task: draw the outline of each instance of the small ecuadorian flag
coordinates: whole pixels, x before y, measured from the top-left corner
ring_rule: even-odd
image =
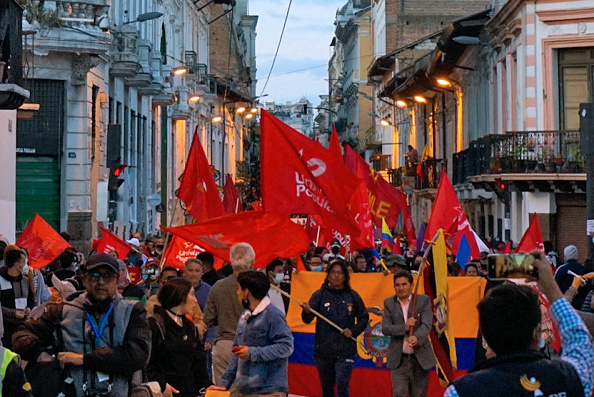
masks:
[[[394,239],[386,222],[384,218],[382,218],[382,242],[381,244],[382,248],[386,248],[389,252],[393,252],[395,244]]]

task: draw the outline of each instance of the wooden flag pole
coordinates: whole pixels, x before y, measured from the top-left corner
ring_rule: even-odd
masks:
[[[316,241],[316,247],[318,246],[320,233],[321,226],[318,226]]]
[[[312,308],[310,308],[310,311],[315,315],[326,322],[333,327],[342,333],[344,330],[336,324],[320,313]],[[295,301],[296,302],[300,305],[301,305],[305,302],[303,302],[282,290],[278,287],[275,285],[270,284],[272,285],[270,287],[276,290],[282,294],[284,296]],[[358,343],[357,339],[351,336],[350,339]]]

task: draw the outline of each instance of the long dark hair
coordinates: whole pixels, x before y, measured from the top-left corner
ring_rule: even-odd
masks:
[[[343,272],[345,277],[344,284],[344,289],[350,290],[351,289],[350,284],[350,275],[347,266],[344,261],[340,260],[335,260],[328,266],[327,270],[327,274],[324,283],[326,286],[329,282],[329,277],[331,270],[335,267],[340,267]]]

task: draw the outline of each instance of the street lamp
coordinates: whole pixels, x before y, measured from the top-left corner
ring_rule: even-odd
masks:
[[[137,16],[136,20],[123,22],[123,25],[140,22],[143,22],[156,19],[162,16],[163,16],[163,14],[159,12],[147,12],[149,13],[144,13]]]

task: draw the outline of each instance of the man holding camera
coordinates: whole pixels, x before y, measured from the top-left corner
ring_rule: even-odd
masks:
[[[82,275],[85,290],[70,296],[61,304],[48,304],[40,314],[40,318],[31,318],[16,332],[13,338],[15,351],[28,361],[42,365],[58,361],[68,374],[62,386],[58,385],[59,389],[74,392],[76,396],[99,396],[128,397],[129,380],[134,372],[143,368],[147,363],[149,356],[151,336],[144,308],[139,302],[132,303],[124,299],[117,292],[119,266],[117,260],[106,254],[100,253],[89,258]],[[41,379],[39,383],[41,387],[49,387],[49,379]]]
[[[540,326],[541,318],[538,296],[532,288],[509,283],[504,283],[490,290],[478,305],[480,327],[488,359],[449,386],[444,395],[445,397],[466,396],[475,396],[479,389],[481,396],[507,396],[516,395],[555,396],[591,396],[594,379],[594,347],[592,338],[583,322],[564,297],[553,276],[552,271],[544,253],[536,251],[531,254],[535,257],[533,265],[538,274],[537,281],[540,291],[545,294],[550,303],[550,314],[556,324],[561,336],[563,350],[560,359],[550,360],[538,351],[542,339]]]

